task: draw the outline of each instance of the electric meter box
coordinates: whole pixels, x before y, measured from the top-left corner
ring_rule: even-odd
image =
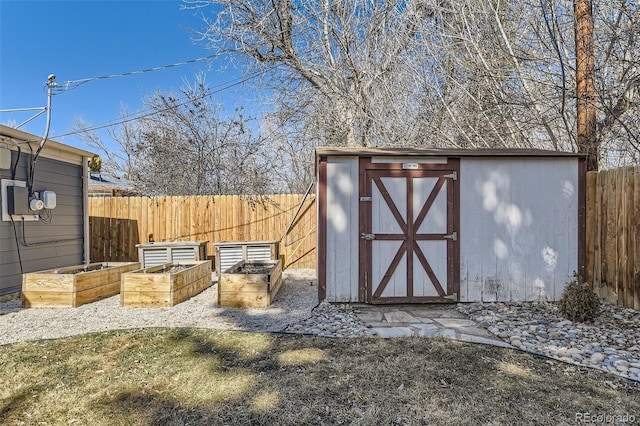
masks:
[[[33,213],[29,208],[29,196],[27,187],[13,186],[7,186],[8,213],[11,215],[24,215]]]
[[[45,210],[46,209],[54,209],[56,206],[57,201],[56,200],[56,193],[52,191],[43,191],[41,194],[41,199],[43,202]]]

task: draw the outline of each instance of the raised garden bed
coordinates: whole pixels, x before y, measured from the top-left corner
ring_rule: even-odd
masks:
[[[278,291],[281,285],[282,279],[282,267],[281,261],[241,261],[225,272],[221,273],[218,285],[218,302],[220,306],[237,307],[265,307],[270,306]]]
[[[137,262],[104,262],[60,268],[29,273],[23,275],[22,293],[24,307],[76,307],[118,294],[120,290],[121,274],[138,269],[141,265]]]
[[[211,260],[191,261],[178,264],[168,263],[127,273],[122,276],[121,301],[122,306],[133,307],[171,307],[201,292],[212,284],[211,271]]]

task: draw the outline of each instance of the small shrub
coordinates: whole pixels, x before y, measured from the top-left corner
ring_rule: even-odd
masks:
[[[580,282],[578,275],[574,273],[573,279],[567,284],[558,303],[560,312],[568,319],[575,322],[591,322],[600,314],[600,302],[598,297],[589,284]]]

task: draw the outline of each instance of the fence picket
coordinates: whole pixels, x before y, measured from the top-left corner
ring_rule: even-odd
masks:
[[[640,310],[640,167],[631,167],[590,173],[587,180],[588,203],[587,214],[587,249],[588,279],[602,300]]]
[[[213,254],[214,243],[224,241],[241,241],[247,238],[254,240],[276,240],[281,237],[302,199],[303,195],[273,195],[264,203],[252,204],[251,197],[237,196],[132,197],[89,197],[89,206],[91,245],[91,259],[97,261],[119,261],[138,260],[136,244],[153,241],[198,240],[208,240],[208,252]],[[297,236],[309,235],[291,259],[290,252],[297,246],[281,244],[281,251],[286,257],[289,268],[315,268],[315,209],[303,209],[304,217],[300,218],[292,231]]]

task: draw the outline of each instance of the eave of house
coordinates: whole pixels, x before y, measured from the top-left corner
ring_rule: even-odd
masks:
[[[42,157],[75,164],[83,164],[86,158],[91,158],[97,154],[48,139],[47,140],[44,147],[40,154]],[[0,143],[5,145],[12,150],[17,151],[19,146],[23,153],[35,153],[37,150],[42,140],[41,136],[34,135],[23,131],[2,125],[0,125]]]

